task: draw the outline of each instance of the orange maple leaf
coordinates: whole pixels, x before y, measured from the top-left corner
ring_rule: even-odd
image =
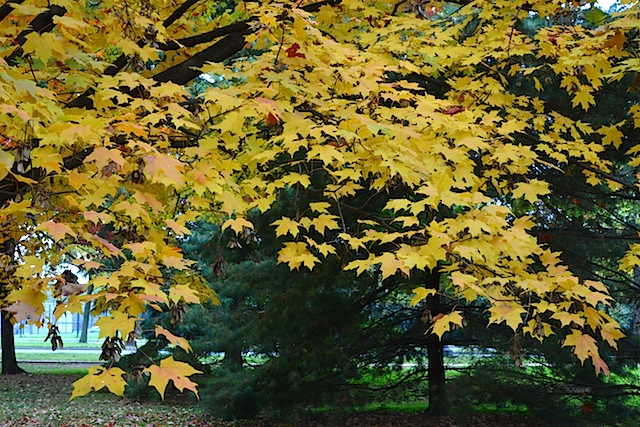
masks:
[[[191,390],[199,398],[197,388],[197,384],[186,377],[203,372],[195,369],[187,363],[176,361],[171,356],[162,360],[159,365],[153,365],[142,371],[150,375],[149,385],[155,387],[160,394],[163,400],[166,388],[169,381],[173,381],[174,385],[178,390],[183,391],[185,388]]]
[[[188,353],[193,352],[192,348],[185,338],[176,336],[166,329],[159,325],[155,325],[155,336],[163,335],[172,345],[181,347]]]
[[[74,238],[77,234],[68,226],[66,224],[58,223],[50,220],[40,224],[37,228],[38,230],[45,231],[56,241],[62,240],[67,233]]]
[[[14,318],[17,323],[29,320],[36,320],[40,318],[36,308],[29,304],[19,301],[6,308],[2,309],[3,310],[12,313]]]

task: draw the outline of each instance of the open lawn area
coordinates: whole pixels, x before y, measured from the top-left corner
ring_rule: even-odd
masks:
[[[64,348],[83,349],[100,349],[104,339],[99,339],[98,336],[99,336],[98,332],[92,332],[88,334],[87,343],[80,343],[79,338],[76,333],[62,333],[58,335],[63,339]],[[14,338],[16,349],[25,348],[36,348],[51,349],[51,343],[45,340],[47,333],[32,334],[22,334],[16,333]]]

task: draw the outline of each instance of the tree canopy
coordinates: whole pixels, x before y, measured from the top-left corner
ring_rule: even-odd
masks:
[[[214,297],[204,279],[177,247],[195,220],[217,221],[232,232],[229,247],[257,238],[246,212],[267,211],[285,188],[297,193],[293,215],[272,222],[282,242],[278,260],[293,269],[312,269],[328,257],[337,256],[346,270],[378,271],[381,279],[424,271],[441,272],[443,290],[427,285],[416,288],[412,304],[441,291],[461,304],[481,299],[489,304],[489,323],[506,323],[514,332],[541,339],[557,333],[583,363],[589,359],[597,373],[609,371],[597,346],[614,346],[624,334],[604,309],[611,301],[607,288],[596,280],[581,281],[535,233],[535,224],[521,204],[534,208],[564,175],[613,192],[636,192],[638,97],[640,3],[624,0],[619,12],[608,15],[583,1],[378,1],[182,2],[155,0],[74,2],[10,1],[0,6],[0,138],[0,222],[4,250],[1,261],[5,308],[18,320],[40,321],[47,292],[60,301],[51,323],[65,311],[80,311],[82,302],[96,301],[101,337],[115,341],[134,337],[144,309],[170,310],[178,320],[185,307]],[[170,358],[144,369],[161,395],[169,381],[198,393],[189,377],[195,370]],[[119,395],[124,389],[123,370],[100,366],[76,384],[73,397],[106,386]],[[428,331],[439,336],[466,323],[461,309],[432,314]],[[71,262],[90,273],[94,293],[87,295],[55,267]],[[617,111],[595,115],[600,98],[613,92],[620,100]],[[640,264],[640,246],[633,246],[621,262],[624,270]],[[205,72],[212,83],[195,95],[185,86]],[[183,342],[163,328],[155,332]],[[567,104],[552,94],[566,93]],[[356,221],[347,224],[345,212]]]

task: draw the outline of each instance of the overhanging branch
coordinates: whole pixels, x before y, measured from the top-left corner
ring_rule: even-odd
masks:
[[[33,32],[40,34],[51,31],[55,26],[52,19],[56,16],[63,16],[67,12],[66,8],[56,5],[51,5],[48,10],[36,16],[30,23],[27,29],[22,31],[16,38],[15,42],[19,47],[14,50],[14,51],[6,60],[8,64],[14,64],[17,59],[23,54],[23,49],[20,47],[27,41],[26,37]]]
[[[24,0],[15,0],[13,1],[8,1],[0,7],[0,21],[1,21],[12,12],[14,8],[11,4],[20,4],[24,2]]]

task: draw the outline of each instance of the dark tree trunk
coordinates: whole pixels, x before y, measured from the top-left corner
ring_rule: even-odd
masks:
[[[80,338],[79,339],[79,343],[87,343],[88,339],[88,327],[91,314],[92,301],[87,301],[84,307]],[[93,290],[93,285],[90,285],[87,290],[87,294],[91,294]]]
[[[5,311],[0,310],[1,325],[0,330],[2,349],[1,347],[2,367],[1,374],[15,374],[24,373],[25,371],[18,367],[15,352],[15,347],[13,327],[10,315]],[[4,254],[10,256],[13,260],[15,249],[15,240],[9,239],[0,244],[0,251]],[[7,282],[0,282],[0,302],[5,299],[9,291]]]
[[[434,334],[430,334],[427,341],[428,359],[429,403],[426,413],[430,415],[444,415],[449,413],[449,407],[445,384],[444,346],[441,340]],[[439,296],[435,295],[427,298],[427,307],[435,317],[440,312]]]
[[[427,343],[428,355],[428,370],[429,392],[429,405],[426,412],[431,415],[443,415],[447,414],[449,409],[445,386],[445,371],[443,353],[443,343],[437,340]]]
[[[230,370],[236,372],[243,370],[244,360],[242,354],[242,346],[237,343],[239,342],[235,337],[231,337],[225,345],[223,350],[224,350],[225,355],[221,363]],[[240,298],[234,298],[230,306],[231,318],[235,316],[240,306]]]
[[[233,348],[225,348],[225,355],[222,361],[223,365],[227,367],[230,371],[238,372],[242,370],[244,362],[241,349],[238,346]]]
[[[13,329],[13,325],[5,312],[2,312],[1,319],[2,317],[1,324],[2,356],[2,375],[11,374],[15,374],[26,373],[18,366],[15,351],[15,346]]]

